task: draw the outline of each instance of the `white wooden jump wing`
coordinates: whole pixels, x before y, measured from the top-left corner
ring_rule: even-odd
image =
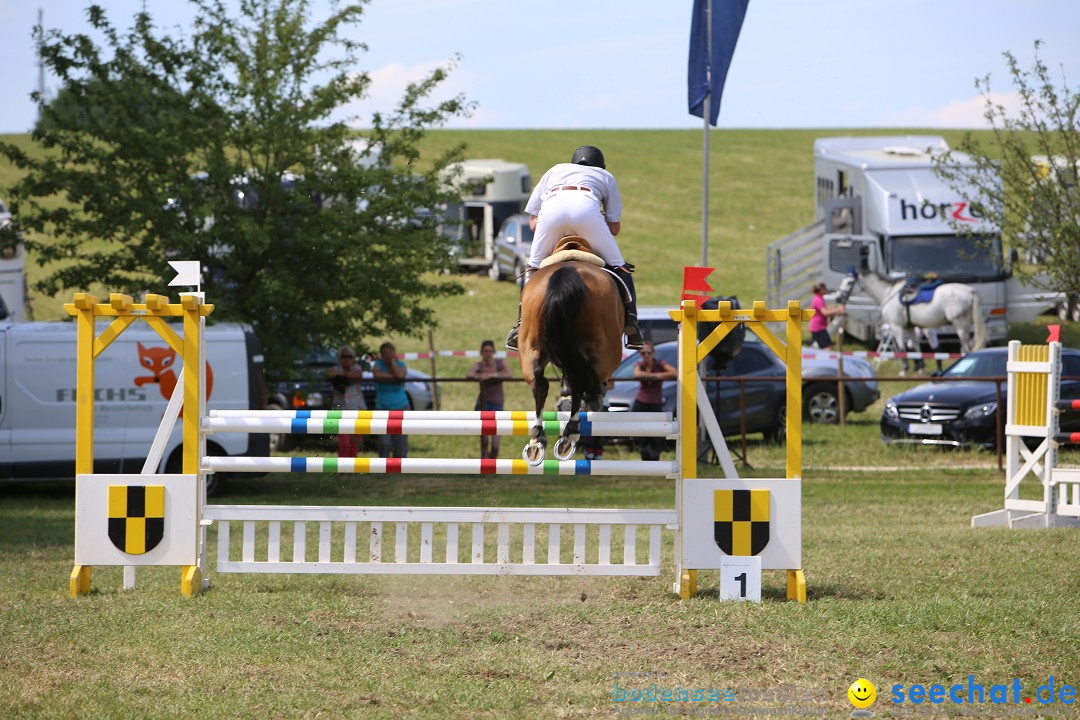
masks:
[[[544,508],[460,508],[235,506],[205,506],[204,517],[218,525],[217,571],[236,573],[420,574],[659,576],[663,530],[677,527],[676,510]],[[623,527],[622,563],[612,563],[612,527]],[[314,560],[307,553],[307,523],[318,523],[318,549]],[[281,525],[293,531],[293,557],[281,558]],[[394,525],[393,558],[387,561],[383,552],[383,525]],[[571,562],[562,562],[563,526],[572,527]],[[367,562],[357,561],[365,555],[358,548],[358,526],[367,526],[368,541]],[[547,553],[539,562],[536,556],[537,528],[547,532]],[[232,522],[242,524],[242,543],[233,548],[231,533]],[[495,547],[485,545],[485,526],[495,526]],[[648,529],[647,548],[638,548],[638,528]],[[472,526],[465,549],[459,542],[462,526]],[[467,562],[461,562],[458,554],[467,548]],[[589,536],[596,538],[595,552],[590,545]],[[445,553],[436,554],[436,546],[443,546]]]

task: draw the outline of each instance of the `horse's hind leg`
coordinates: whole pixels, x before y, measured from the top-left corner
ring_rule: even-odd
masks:
[[[557,460],[565,461],[570,459],[574,456],[580,437],[580,425],[579,414],[582,404],[582,394],[574,391],[571,395],[570,412],[570,419],[568,420],[554,446],[554,453]]]
[[[527,463],[531,465],[538,465],[543,462],[546,452],[547,437],[544,429],[543,414],[549,387],[549,382],[544,375],[543,367],[534,370],[534,375],[532,383],[532,390],[534,398],[535,417],[529,442],[523,450],[522,454]]]
[[[960,319],[955,319],[951,321],[957,334],[959,341],[961,353],[965,355],[971,352],[973,344],[973,334],[974,324],[966,324]]]

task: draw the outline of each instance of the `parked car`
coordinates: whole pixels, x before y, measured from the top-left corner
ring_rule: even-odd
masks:
[[[836,375],[836,361],[819,357],[818,352],[803,348],[803,415],[814,422],[832,423],[839,420],[837,385],[834,379]],[[767,439],[783,440],[786,403],[786,383],[771,380],[747,381],[744,387],[744,413],[747,433],[763,433]],[[778,357],[752,334],[748,333],[740,353],[721,370],[705,368],[706,376],[715,373],[721,377],[745,376],[775,377],[785,375],[786,369]],[[844,386],[847,411],[862,411],[878,399],[879,393],[872,366],[860,359],[848,358],[845,362],[846,379]],[[739,383],[706,380],[705,387],[721,428],[726,434],[740,432]],[[613,375],[617,382],[605,399],[605,407],[611,412],[630,411],[638,388],[638,382],[628,382],[639,359],[635,352],[622,362]],[[677,366],[677,342],[656,344],[656,356],[672,366]],[[663,387],[665,411],[674,413],[676,409],[676,381],[667,381]]]
[[[881,434],[883,442],[949,446],[974,445],[994,448],[998,413],[1007,403],[1007,383],[1001,383],[1001,409],[997,403],[996,387],[993,381],[953,380],[923,383],[889,399],[886,403],[881,420]],[[995,347],[973,352],[960,359],[941,374],[942,378],[1006,377],[1007,347]],[[1080,349],[1062,349],[1062,376],[1080,376]],[[1080,431],[1080,413],[1066,412],[1061,417],[1063,432]],[[1062,380],[1061,397],[1073,397],[1080,395],[1080,380]]]
[[[515,213],[506,218],[503,222],[494,241],[494,259],[489,271],[489,276],[496,281],[504,279],[515,279],[519,286],[523,283],[521,276],[529,260],[534,233],[530,228],[530,215],[522,213]]]
[[[333,389],[324,372],[338,363],[336,350],[322,348],[309,355],[298,370],[294,379],[273,383],[270,388],[266,405],[267,409],[330,410],[333,397]],[[435,391],[428,375],[412,368],[407,368],[405,388],[411,410],[425,410],[434,408]],[[299,444],[303,436],[273,434],[270,439],[271,450],[284,451]],[[366,407],[372,410],[375,406],[375,383],[372,373],[366,369],[363,376],[362,390]],[[365,358],[358,358],[358,362],[366,368],[371,366]]]

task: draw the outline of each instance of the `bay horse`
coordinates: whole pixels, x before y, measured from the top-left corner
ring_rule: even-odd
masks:
[[[584,405],[602,399],[605,383],[622,360],[624,319],[621,285],[603,266],[603,260],[589,252],[588,242],[579,237],[571,236],[560,241],[555,251],[528,280],[522,291],[519,353],[522,375],[532,389],[536,416],[528,444],[523,450],[523,457],[529,464],[538,465],[543,461],[547,442],[542,416],[547,399],[549,382],[544,375],[547,364],[553,364],[562,371],[564,387],[569,389],[571,416],[554,447],[555,457],[560,460],[571,459],[580,438],[578,413]]]
[[[907,305],[900,303],[900,295],[905,284],[904,280],[893,281],[863,267],[858,270],[857,279],[860,286],[879,303],[882,322],[888,324],[901,350],[906,349],[906,330],[910,328],[935,328],[948,323],[954,327],[959,339],[961,352],[965,354],[986,347],[987,330],[981,307],[980,296],[972,287],[959,283],[944,283],[937,287],[930,302]]]

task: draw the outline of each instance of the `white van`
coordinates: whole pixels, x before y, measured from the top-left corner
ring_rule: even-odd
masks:
[[[39,322],[31,323],[0,323],[0,481],[43,479],[74,479],[76,423],[76,326],[74,322]],[[126,329],[95,361],[94,473],[137,473],[141,472],[181,366],[180,359],[156,332],[139,322]],[[249,327],[235,324],[208,325],[205,336],[210,409],[261,409],[264,392],[262,347]],[[223,433],[207,439],[207,455],[269,455],[268,435]],[[181,425],[178,421],[163,453],[158,472],[180,472],[182,452]],[[208,492],[219,492],[226,478],[209,475]],[[180,323],[173,327],[182,335]],[[98,333],[106,327],[99,322]]]

